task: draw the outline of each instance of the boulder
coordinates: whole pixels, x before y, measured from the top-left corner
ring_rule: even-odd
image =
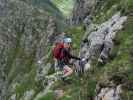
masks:
[[[90,58],[90,60],[96,59],[99,58],[98,61],[102,62],[107,63],[108,57],[109,59],[110,52],[113,48],[114,43],[113,42],[114,39],[117,32],[122,29],[123,25],[123,23],[127,20],[127,16],[121,16],[120,12],[118,12],[107,21],[98,26],[97,25],[97,30],[92,31],[88,36],[87,41],[88,42],[82,43],[82,46],[80,52],[80,56],[84,57],[85,58]]]

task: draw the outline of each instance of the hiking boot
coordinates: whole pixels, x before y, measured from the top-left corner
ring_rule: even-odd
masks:
[[[64,83],[69,84],[73,83],[70,81],[72,80],[67,77],[61,77],[61,79]]]

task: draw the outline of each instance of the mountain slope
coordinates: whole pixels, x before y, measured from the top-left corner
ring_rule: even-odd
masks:
[[[25,91],[32,90],[33,92],[31,99],[34,98],[39,91],[43,89],[42,85],[40,84],[42,83],[37,80],[36,81],[37,73],[38,69],[39,71],[40,65],[37,65],[38,60],[47,55],[49,51],[50,47],[48,40],[49,35],[52,35],[59,32],[64,26],[64,22],[62,14],[49,0],[42,1],[42,2],[47,5],[42,8],[40,7],[42,6],[38,7],[40,3],[40,2],[36,5],[33,1],[15,0],[0,0],[0,9],[1,7],[0,14],[1,12],[0,19],[0,45],[1,43],[0,50],[0,55],[1,57],[0,62],[1,66],[0,69],[1,73],[0,78],[0,99],[3,100],[13,100],[11,99],[20,100],[20,99],[24,100]],[[50,60],[46,57],[47,58],[43,59],[45,63]]]
[[[133,73],[132,75],[133,67],[133,33],[133,4],[132,0],[75,0],[77,1],[74,6],[74,1],[70,0],[4,0],[0,0],[0,58],[0,100],[57,100],[55,99],[64,100],[107,100],[111,99],[110,94],[112,95],[112,90],[115,91],[113,97],[117,96],[117,100],[121,97],[121,100],[133,100]],[[113,21],[112,15],[113,16],[118,12],[120,12],[120,16],[115,16],[116,20],[108,27],[112,29],[115,28],[117,29],[115,38],[113,40],[114,45],[109,56],[109,58],[105,64],[98,62],[99,54],[98,57],[91,58],[91,64],[88,60],[87,64],[90,69],[80,75],[74,71],[73,75],[70,78],[71,84],[64,83],[58,78],[62,73],[58,72],[56,73],[54,69],[54,64],[51,51],[52,46],[51,43],[54,43],[55,37],[60,38],[64,37],[60,34],[60,32],[64,31],[68,34],[65,35],[72,37],[73,41],[73,51],[75,55],[81,54],[84,48],[87,52],[83,57],[88,57],[90,48],[92,43],[90,42],[94,42],[96,37],[100,34],[104,33],[101,29],[107,28],[107,24],[106,21]],[[69,25],[65,25],[65,21],[64,15],[68,17],[72,18],[71,26]],[[128,18],[122,26],[117,23],[121,23],[120,18],[124,16]],[[73,15],[70,14],[73,7]],[[112,26],[118,24],[117,28]],[[98,51],[94,48],[92,52]],[[115,31],[110,31],[112,35]],[[109,90],[102,93],[105,90]],[[102,95],[102,98],[99,96]]]
[[[94,100],[94,98],[98,95],[97,92],[98,92],[96,86],[97,88],[98,84],[101,84],[102,82],[103,86],[101,89],[103,88],[104,90],[104,86],[108,88],[111,83],[110,78],[118,84],[123,84],[120,82],[124,82],[121,96],[121,100],[132,100],[133,98],[132,86],[133,80],[132,69],[133,71],[132,64],[132,49],[133,39],[132,41],[133,33],[133,28],[132,30],[133,24],[133,15],[132,11],[133,7],[133,3],[132,0],[118,0],[120,1],[114,0],[95,0],[97,4],[91,5],[95,7],[93,8],[89,14],[87,14],[83,12],[78,10],[82,6],[76,6],[77,10],[74,9],[74,14],[77,14],[74,20],[76,21],[81,17],[80,23],[79,26],[74,26],[69,29],[66,29],[69,34],[74,40],[73,44],[78,48],[75,48],[77,52],[76,52],[78,55],[80,44],[82,40],[81,36],[86,35],[83,37],[87,38],[91,32],[90,30],[91,26],[89,26],[90,20],[89,23],[85,22],[85,26],[82,21],[87,21],[83,18],[88,16],[92,17],[91,21],[94,25],[94,31],[96,30],[95,27],[110,19],[111,21],[111,18],[115,13],[119,11],[121,12],[121,16],[127,16],[128,18],[124,25],[123,29],[117,32],[117,34],[114,40],[114,46],[111,52],[111,54],[108,60],[107,64],[103,64],[103,65],[99,64],[97,60],[94,60],[92,64],[93,68],[89,71],[85,73],[82,77],[78,77],[74,75],[70,78],[72,78],[72,83],[64,86],[62,82],[58,82],[54,84],[56,85],[50,90],[54,90],[49,94],[55,93],[53,91],[57,89],[65,91],[64,92],[64,96],[60,98],[62,99],[60,100]],[[85,0],[85,4],[81,2],[84,0],[78,0],[80,1],[76,3],[82,3],[80,5],[84,4],[83,7],[87,7],[89,0]],[[52,98],[48,100],[52,100],[56,97],[52,96]],[[83,31],[84,27],[86,32]],[[108,99],[101,99],[104,100],[110,100]],[[122,77],[123,81],[120,81]],[[87,8],[82,8],[85,9]]]

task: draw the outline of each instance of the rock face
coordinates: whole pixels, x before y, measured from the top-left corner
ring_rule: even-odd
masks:
[[[114,87],[106,87],[101,89],[99,94],[96,96],[95,100],[121,100],[120,97],[121,92],[122,94],[121,85],[118,86]]]
[[[81,49],[80,56],[85,58],[89,58],[91,60],[89,61],[99,58],[99,61],[103,63],[107,63],[106,62],[108,59],[108,57],[112,48],[113,48],[113,41],[118,30],[122,29],[123,25],[122,27],[123,23],[127,20],[127,17],[126,16],[122,16],[121,17],[120,12],[116,13],[113,17],[112,15],[112,18],[105,22],[100,25],[89,25],[89,26],[93,26],[92,29],[88,30],[91,32],[89,36],[86,38],[84,40],[82,44]],[[96,29],[94,29],[95,27],[96,26]],[[92,30],[97,30],[95,31]]]
[[[63,22],[63,17],[60,11],[52,4],[51,0],[0,0],[0,61],[0,100],[37,100],[41,97],[45,96],[49,92],[51,88],[60,78],[63,73],[59,71],[56,73],[49,75],[49,69],[53,68],[53,63],[51,60],[51,45],[56,41],[60,41],[65,35],[65,33],[60,33],[59,29],[64,26]],[[73,15],[71,21],[73,22],[70,24],[78,24],[83,21],[86,31],[85,35],[83,38],[83,42],[81,43],[80,54],[81,58],[87,58],[80,65],[85,65],[85,69],[80,69],[79,63],[78,64],[79,69],[76,71],[82,71],[86,70],[87,71],[92,68],[91,63],[94,60],[98,61],[102,63],[107,63],[110,52],[114,45],[113,41],[117,32],[123,28],[123,23],[127,20],[127,16],[121,16],[120,12],[117,13],[111,18],[107,21],[99,25],[93,23],[92,20],[93,13],[95,12],[95,7],[102,3],[98,3],[105,0],[76,0],[75,6],[73,11]],[[115,76],[107,79],[107,83],[105,82],[102,83],[98,82],[96,88],[96,93],[95,100],[121,100],[120,94],[122,93],[122,88],[127,88],[133,91],[133,82],[127,82],[123,81],[124,77],[119,77]],[[57,99],[62,97],[66,93],[62,89],[58,89],[54,91],[54,92]],[[84,84],[87,83],[82,80]],[[73,87],[76,82],[72,85]],[[74,90],[79,90],[75,88]]]
[[[94,10],[98,0],[76,0],[76,1],[73,11],[72,23],[74,24],[78,24],[82,22],[88,15],[92,15],[91,14]]]
[[[58,18],[54,16],[51,16],[50,7],[53,7],[49,0],[43,1],[46,2],[48,8],[45,9],[45,7],[41,8],[38,8],[30,2],[34,1],[33,0],[29,0],[28,4],[26,0],[0,0],[0,57],[1,55],[0,64],[0,100],[7,100],[6,96],[7,97],[11,96],[11,100],[18,100],[21,96],[25,95],[26,99],[24,100],[30,100],[26,98],[31,98],[34,93],[31,91],[32,92],[27,92],[24,94],[15,94],[16,88],[18,87],[22,85],[24,83],[30,79],[25,78],[34,75],[32,83],[34,83],[34,79],[36,75],[36,72],[39,73],[38,71],[42,66],[36,63],[41,59],[42,59],[45,64],[43,65],[47,64],[48,52],[48,48],[45,48],[49,46],[48,39],[49,35],[54,34],[59,31],[57,30],[60,28],[56,25],[59,24],[59,20],[57,21]],[[14,83],[19,83],[19,85],[15,88],[14,89],[12,88]],[[58,8],[54,9],[57,14],[58,10],[56,9]],[[60,23],[60,25],[62,25],[63,26],[64,25]],[[51,39],[50,42],[52,42]],[[44,65],[43,68],[45,67]]]
[[[111,76],[109,77],[111,78],[107,78],[109,79],[103,82],[99,82],[96,87],[96,95],[95,100],[122,100],[121,97],[121,93],[122,95],[123,90],[122,90],[125,83],[127,83],[127,76],[126,75],[121,73],[120,75],[120,73],[118,74],[118,73]]]
[[[49,92],[51,88],[54,84],[56,82],[60,80],[60,76],[64,75],[63,74],[61,71],[57,71],[57,72],[51,75],[47,75],[48,71],[48,70],[43,69],[46,71],[42,71],[44,72],[39,74],[43,75],[39,77],[38,76],[37,81],[40,81],[40,79],[43,86],[44,90],[37,94],[35,98],[34,99],[34,100],[38,100],[40,97],[44,96]],[[63,91],[54,91],[56,92],[55,95],[56,93],[59,97],[63,95]]]

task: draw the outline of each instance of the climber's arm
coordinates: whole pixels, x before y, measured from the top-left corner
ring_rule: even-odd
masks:
[[[67,54],[70,59],[82,60],[80,58],[73,55],[68,51],[66,51]]]

